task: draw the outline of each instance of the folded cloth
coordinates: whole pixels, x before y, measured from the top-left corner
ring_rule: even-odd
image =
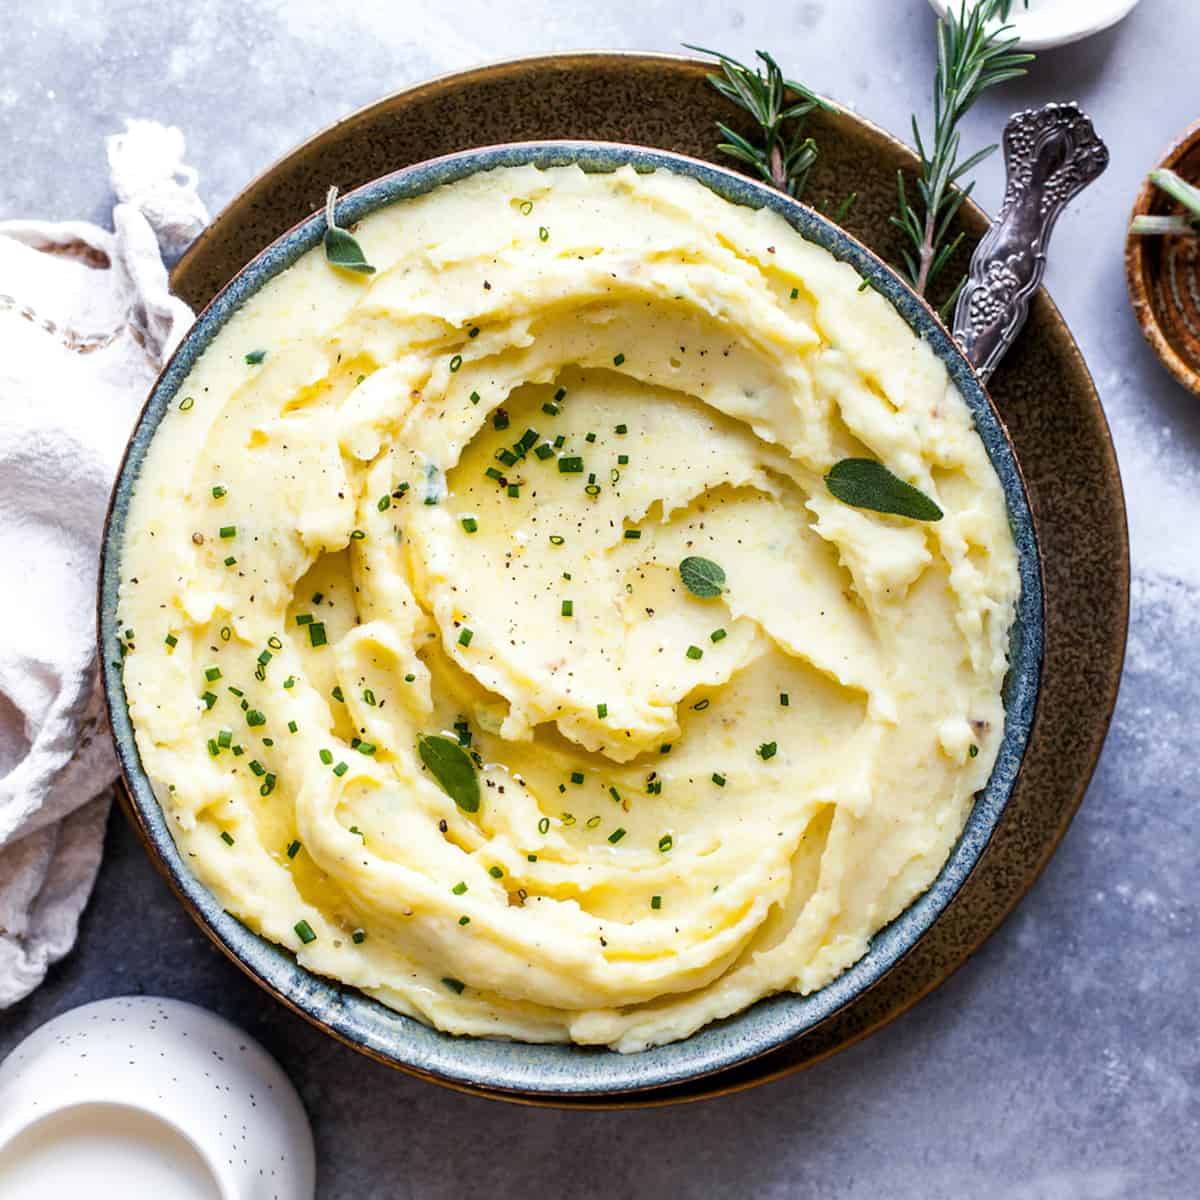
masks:
[[[181,249],[208,221],[193,171],[182,165],[183,134],[153,122],[133,121],[106,142],[115,196],[114,233],[87,223],[0,222],[0,558],[3,580],[0,633],[0,1009],[26,996],[74,943],[79,918],[96,878],[115,767],[97,675],[95,600],[99,545],[110,490],[129,433],[153,379],[194,318],[186,305],[170,295],[163,256]]]

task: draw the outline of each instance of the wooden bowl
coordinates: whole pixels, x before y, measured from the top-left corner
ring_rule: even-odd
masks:
[[[1192,393],[1200,396],[1200,237],[1131,235],[1127,235],[1126,258],[1127,284],[1134,313],[1147,340],[1172,375]],[[1189,182],[1200,185],[1200,122],[1196,123],[1171,147],[1159,165],[1172,169]],[[1147,180],[1138,196],[1131,216],[1162,215],[1181,210],[1175,201]]]

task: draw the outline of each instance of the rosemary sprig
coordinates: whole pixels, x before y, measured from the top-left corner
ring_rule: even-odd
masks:
[[[1200,189],[1184,180],[1173,169],[1159,168],[1150,173],[1149,180],[1181,204],[1186,211],[1182,214],[1160,215],[1141,215],[1133,219],[1130,230],[1134,235],[1174,235],[1195,236],[1200,234]]]
[[[816,109],[836,111],[803,84],[785,77],[773,57],[765,51],[755,51],[763,67],[748,66],[719,52],[684,43],[686,47],[717,59],[722,72],[709,74],[708,81],[721,95],[750,114],[760,131],[759,140],[751,141],[720,121],[716,126],[725,139],[717,148],[751,168],[768,183],[794,197],[801,197],[818,152],[816,142],[804,134],[805,119]]]
[[[1024,66],[1035,56],[1016,50],[1018,41],[1010,25],[987,28],[997,18],[1006,21],[1013,0],[983,0],[969,8],[967,0],[960,0],[957,15],[952,8],[937,26],[938,61],[934,92],[934,128],[931,142],[923,139],[915,114],[911,123],[920,160],[915,200],[911,200],[903,172],[898,172],[898,215],[891,219],[910,243],[900,251],[916,292],[925,296],[961,242],[963,233],[951,236],[950,230],[960,207],[973,188],[973,182],[958,190],[952,188],[998,147],[992,144],[960,160],[960,122],[983,91],[1025,74]],[[940,308],[944,317],[950,311],[962,287],[962,281]]]

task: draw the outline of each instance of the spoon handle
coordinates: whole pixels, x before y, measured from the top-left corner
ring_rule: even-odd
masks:
[[[968,277],[956,307],[952,332],[983,380],[987,380],[1014,341],[1027,317],[1030,303],[1044,276],[1048,245],[1055,223],[1069,202],[1102,173],[1109,163],[1109,150],[1095,132],[1090,118],[1073,102],[1016,113],[1008,122],[1003,137],[1006,172],[1006,191],[1003,206],[973,255]]]

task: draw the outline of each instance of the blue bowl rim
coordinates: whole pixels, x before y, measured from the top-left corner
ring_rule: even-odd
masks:
[[[828,985],[806,996],[780,992],[675,1042],[629,1055],[568,1044],[532,1044],[446,1034],[392,1010],[366,995],[302,968],[290,952],[254,933],[224,909],[186,866],[139,761],[118,660],[102,651],[116,644],[121,545],[130,497],[155,431],[190,370],[226,322],[263,285],[321,242],[326,223],[319,210],[276,239],[231,279],[201,313],[155,381],[132,432],[113,488],[103,534],[97,599],[101,677],[130,817],[156,864],[195,921],[223,952],[276,999],[348,1045],[383,1063],[455,1088],[517,1099],[597,1099],[688,1083],[755,1059],[818,1027],[873,987],[907,955],[950,904],[975,867],[997,826],[1020,771],[1037,706],[1044,649],[1044,601],[1040,549],[1021,470],[1004,424],[978,375],[929,304],[864,244],[812,208],[747,176],[685,155],[631,144],[575,140],[546,140],[478,147],[416,163],[366,183],[338,198],[338,224],[350,226],[377,210],[498,166],[576,166],[603,174],[628,164],[640,171],[666,170],[689,176],[732,203],[775,211],[803,236],[850,265],[894,306],[911,329],[932,348],[966,401],[1003,489],[1017,549],[1021,587],[1005,689],[1006,726],[990,782],[977,795],[962,834],[932,885],[871,939],[867,953]]]

